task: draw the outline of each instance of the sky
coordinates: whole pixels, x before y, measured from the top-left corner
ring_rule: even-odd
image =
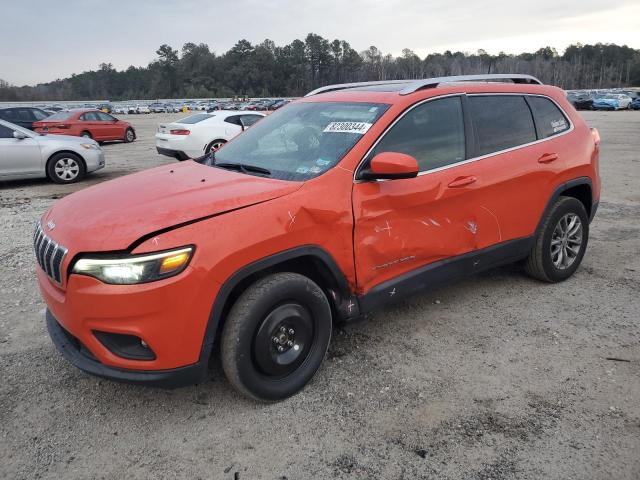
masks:
[[[571,43],[614,43],[640,49],[640,2],[636,0],[539,0],[533,1],[495,0],[324,0],[312,2],[301,0],[63,0],[58,2],[33,0],[29,1],[3,1],[0,34],[0,78],[14,85],[37,84],[95,68],[101,63],[112,63],[117,69],[146,65],[155,58],[155,51],[164,42],[179,50],[185,42],[206,43],[215,53],[223,53],[243,37],[255,44],[269,38],[280,46],[313,32],[331,40],[336,38],[348,41],[358,52],[374,45],[384,52],[399,55],[405,47],[421,56],[446,50],[472,52],[482,48],[490,53],[534,51],[543,46],[554,46],[560,53]]]

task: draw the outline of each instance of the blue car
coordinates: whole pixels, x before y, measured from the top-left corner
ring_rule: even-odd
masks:
[[[636,98],[631,102],[631,103],[629,107],[630,108],[634,110],[640,110],[640,97]]]
[[[593,108],[596,110],[613,110],[628,109],[631,103],[631,99],[629,96],[621,94],[606,94],[597,96],[593,100]]]

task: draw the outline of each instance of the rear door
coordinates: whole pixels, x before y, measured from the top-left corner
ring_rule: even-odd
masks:
[[[571,124],[550,99],[543,97],[506,94],[493,95],[468,95],[468,105],[474,126],[477,154],[481,157],[487,175],[486,180],[493,195],[487,196],[485,205],[498,217],[503,241],[532,236],[554,188],[557,175],[564,170],[566,149],[558,135],[569,130]],[[534,123],[534,112],[539,118],[539,124]]]
[[[469,123],[463,114],[464,96],[449,96],[425,101],[409,109],[382,137],[367,156],[361,169],[379,152],[398,152],[412,155],[419,163],[420,173],[416,178],[380,181],[356,181],[353,190],[353,204],[355,224],[354,245],[358,286],[362,294],[374,286],[408,272],[441,260],[459,256],[497,243],[500,238],[497,222],[492,212],[485,208],[485,197],[489,195],[485,173],[481,162],[468,162],[471,152],[465,136],[470,134]],[[396,293],[394,289],[389,291],[389,296]]]
[[[86,112],[79,116],[80,130],[83,131],[88,131],[91,135],[93,139],[98,140],[103,140],[108,138],[107,132],[109,128],[105,128],[104,122],[100,121],[99,117],[97,112]]]
[[[4,125],[0,124],[0,176],[7,176],[38,175],[44,172],[43,163],[40,148],[37,142],[34,138],[29,137],[21,139],[14,138],[14,130]]]

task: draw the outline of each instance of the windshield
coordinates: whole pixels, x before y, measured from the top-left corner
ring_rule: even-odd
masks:
[[[232,142],[215,152],[215,163],[220,165],[227,164],[239,164],[255,167],[269,171],[271,177],[287,180],[307,180],[321,174],[336,165],[388,108],[388,104],[326,102],[322,103],[295,103],[281,109],[257,123]]]

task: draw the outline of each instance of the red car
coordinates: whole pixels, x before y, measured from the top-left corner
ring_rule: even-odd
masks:
[[[219,352],[223,369],[233,386],[250,397],[271,401],[285,398],[302,389],[323,362],[335,323],[353,321],[390,302],[510,262],[523,261],[526,273],[549,284],[566,280],[578,269],[587,247],[589,227],[598,206],[600,190],[598,167],[600,139],[566,99],[565,92],[525,75],[481,75],[473,76],[336,85],[319,89],[268,116],[208,156],[141,172],[78,191],[59,200],[38,222],[34,238],[39,286],[47,305],[47,325],[54,344],[77,367],[98,376],[169,387],[205,379],[212,354]]]
[[[119,140],[129,143],[134,141],[136,137],[135,131],[129,123],[118,119],[108,114],[98,110],[88,109],[79,109],[77,110],[64,110],[56,113],[42,121],[34,122],[34,130],[38,133],[89,137],[99,142]]]

